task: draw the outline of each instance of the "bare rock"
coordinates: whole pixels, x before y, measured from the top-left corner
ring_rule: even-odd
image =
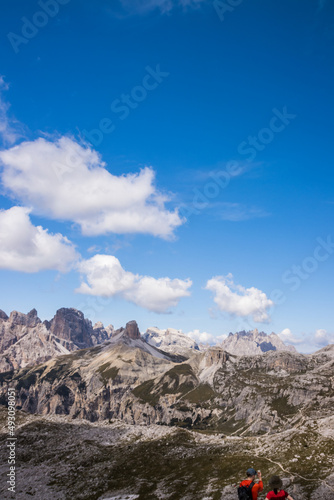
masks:
[[[62,308],[57,310],[56,314],[50,323],[51,323],[50,331],[57,337],[73,342],[81,348],[86,348],[93,345],[91,334],[93,329],[90,321],[85,319],[83,313],[73,308]]]
[[[262,354],[271,351],[285,351],[296,352],[296,349],[292,346],[286,346],[277,334],[273,333],[269,335],[264,332],[259,332],[257,328],[251,331],[242,331],[235,333],[230,332],[229,335],[222,343],[223,348],[231,354],[239,355],[251,355]]]
[[[134,320],[127,322],[126,327],[124,333],[124,335],[128,336],[129,338],[134,340],[138,339],[142,338],[141,337],[137,322]]]
[[[4,320],[4,321],[8,320],[8,316],[7,315],[4,311],[0,309],[0,320]]]

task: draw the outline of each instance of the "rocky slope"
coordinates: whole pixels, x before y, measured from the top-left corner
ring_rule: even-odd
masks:
[[[39,363],[57,356],[67,354],[78,349],[90,347],[101,343],[110,338],[114,330],[111,324],[105,329],[101,322],[93,326],[89,320],[85,319],[83,313],[72,308],[63,308],[58,310],[52,320],[41,322],[35,309],[26,314],[14,311],[8,316],[4,311],[0,310],[0,372],[21,368]]]
[[[180,330],[169,328],[165,330],[161,330],[156,327],[150,327],[143,335],[144,340],[150,344],[160,349],[171,353],[184,355],[188,357],[191,355],[194,350],[199,352],[200,348],[196,342],[186,335]]]
[[[50,321],[46,320],[42,323],[38,317],[35,308],[27,314],[14,311],[8,316],[4,311],[0,310],[0,373],[33,365],[64,354],[101,344],[123,330],[122,328],[116,331],[112,325],[105,327],[100,321],[93,326],[90,320],[84,317],[83,313],[73,308],[60,308]],[[273,333],[269,336],[264,333],[256,330],[250,332],[241,332],[230,334],[221,347],[232,354],[261,354],[270,350],[278,351],[283,350],[295,352],[293,347],[285,346],[278,336]],[[150,345],[166,352],[188,358],[192,356],[194,352],[203,351],[208,347],[199,345],[180,330],[172,329],[161,330],[156,327],[151,327],[144,333],[143,338]],[[138,325],[136,335],[140,336]]]
[[[192,428],[218,430],[229,434],[251,435],[288,429],[318,414],[324,417],[330,415],[334,400],[333,377],[334,367],[333,348],[322,350],[314,355],[305,355],[282,351],[270,351],[262,355],[237,357],[228,353],[219,347],[212,347],[203,352],[196,352],[188,359],[164,352],[150,345],[140,336],[136,322],[131,322],[103,344],[56,358],[31,368],[3,374],[1,378],[3,402],[8,382],[16,386],[18,405],[25,411],[42,414],[62,414],[94,421],[106,419],[119,419],[132,424],[154,424],[175,425]]]
[[[16,431],[18,464],[17,498],[102,500],[112,499],[229,500],[236,498],[236,484],[250,465],[261,468],[266,481],[271,474],[283,475],[286,487],[295,500],[332,500],[334,489],[334,460],[332,455],[334,431],[334,345],[324,348],[312,355],[272,350],[260,355],[236,356],[216,345],[202,352],[194,349],[189,359],[165,352],[147,343],[141,336],[136,322],[131,321],[101,344],[62,355],[35,366],[0,374],[0,418],[6,419],[7,386],[15,387],[18,414]],[[6,479],[6,446],[0,450],[2,481]],[[0,440],[5,443],[7,436],[5,427]],[[39,324],[32,313],[28,320]]]
[[[333,434],[324,433],[324,429],[333,428],[333,418],[313,420],[310,427],[299,427],[272,435],[240,437],[202,433],[180,428],[154,425],[148,426],[127,425],[123,422],[90,424],[63,416],[37,416],[18,411],[16,434],[17,468],[16,499],[95,500],[233,500],[237,498],[236,486],[245,474],[245,469],[251,466],[261,469],[264,480],[264,492],[259,495],[259,500],[263,500],[268,490],[268,477],[278,473],[283,479],[284,487],[295,500],[333,500],[334,486]],[[6,462],[8,455],[6,444],[6,411],[0,407],[0,468],[1,485],[6,484],[8,469]],[[5,500],[14,498],[4,487],[1,497]]]
[[[249,332],[241,331],[234,334],[231,332],[227,338],[221,344],[223,348],[232,354],[241,355],[255,355],[264,353],[270,351],[283,351],[296,352],[296,349],[292,346],[285,345],[278,335],[274,333],[268,335],[264,332],[259,332],[257,328]]]

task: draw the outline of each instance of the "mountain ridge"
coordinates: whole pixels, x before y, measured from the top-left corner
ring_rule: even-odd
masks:
[[[79,349],[83,349],[101,344],[122,331],[124,327],[115,330],[111,324],[106,327],[100,322],[94,324],[80,311],[74,308],[63,308],[57,310],[53,318],[42,322],[38,316],[37,310],[33,309],[26,314],[14,310],[8,315],[0,309],[0,372],[8,371],[39,363],[60,355],[67,354]],[[200,345],[180,330],[169,328],[162,330],[156,327],[150,327],[141,335],[136,320],[132,320],[127,323],[126,328],[130,329],[134,338],[142,337],[148,344],[165,352],[180,356],[190,357],[194,351],[202,351],[207,349],[208,345]],[[239,355],[248,354],[260,354],[269,350],[283,350],[296,352],[294,347],[285,345],[275,333],[268,335],[255,329],[250,332],[238,332],[230,335],[220,345],[230,353]]]

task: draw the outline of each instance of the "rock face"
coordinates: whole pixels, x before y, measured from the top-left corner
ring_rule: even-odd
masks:
[[[50,331],[55,335],[66,340],[72,341],[79,346],[83,348],[92,346],[92,343],[90,335],[91,326],[89,321],[85,320],[84,316],[82,312],[72,308],[60,308],[56,313],[54,317],[50,322]]]
[[[141,340],[141,335],[137,323],[133,320],[128,322],[125,328],[121,328],[115,331],[112,325],[105,327],[100,321],[93,326],[90,320],[86,319],[81,311],[71,308],[60,308],[51,320],[46,320],[42,323],[37,314],[36,309],[32,309],[27,315],[13,310],[9,317],[4,311],[0,310],[0,372],[17,369],[44,361],[53,357],[71,352],[75,350],[88,348],[101,344],[122,333],[124,337],[134,341]],[[242,355],[249,354],[260,354],[273,350],[278,351],[282,350],[295,352],[294,347],[284,345],[278,336],[273,333],[270,335],[254,330],[250,332],[240,332],[232,334],[223,342],[221,347],[232,354]],[[156,327],[151,327],[144,333],[143,338],[147,345],[164,352],[187,358],[191,357],[193,353],[206,350],[208,346],[200,346],[180,330],[169,328],[165,330],[161,330]]]
[[[103,342],[109,338],[112,331],[105,330],[102,323],[99,323],[93,327],[91,321],[85,318],[83,313],[73,308],[62,308],[57,311],[55,316],[49,323],[49,328],[52,333],[59,338],[72,342],[79,348],[86,348]]]
[[[29,329],[35,328],[42,323],[37,316],[37,311],[34,309],[27,314],[20,313],[16,311],[12,311],[9,318],[3,311],[1,311],[0,318],[0,351],[1,353],[28,333]]]
[[[0,308],[0,321],[1,319],[3,320],[7,320],[8,318],[7,314],[2,310]]]
[[[240,356],[231,355],[219,346],[209,348],[203,352],[194,351],[189,359],[179,359],[152,346],[139,336],[136,322],[129,322],[125,328],[119,331],[103,344],[52,359],[43,365],[4,377],[2,391],[6,392],[6,379],[16,386],[18,404],[26,411],[42,414],[62,414],[94,421],[108,419],[119,419],[132,424],[151,424],[180,425],[200,429],[213,429],[226,433],[249,435],[267,432],[272,433],[288,429],[300,422],[301,414],[304,422],[320,415],[324,418],[330,416],[334,402],[334,389],[333,384],[334,362],[332,350],[326,349],[312,355],[305,355],[284,351],[269,351],[262,355]]]
[[[202,351],[190,347],[188,359],[165,352],[142,338],[135,320],[116,331],[99,323],[92,326],[76,310],[61,310],[56,313],[57,320],[42,324],[35,311],[25,315],[14,312],[8,317],[5,313],[0,315],[0,340],[10,369],[25,366],[19,371],[0,374],[0,420],[5,421],[7,417],[7,386],[15,387],[17,415],[20,423],[16,430],[17,452],[25,461],[17,481],[17,498],[57,499],[80,498],[166,498],[202,500],[206,498],[234,499],[237,495],[235,486],[248,466],[260,467],[265,478],[281,472],[280,463],[284,466],[284,488],[297,500],[332,500],[334,484],[334,460],[331,453],[334,435],[334,345],[328,346],[311,355],[305,355],[278,349],[256,354],[238,356],[227,351],[221,346],[209,347]],[[4,464],[8,458],[7,433],[0,434],[0,457]],[[87,331],[91,333],[91,347],[79,351],[74,341],[86,342]],[[254,338],[274,345],[275,338],[252,332]],[[0,471],[3,481],[7,480],[8,467]],[[56,325],[64,330],[63,337],[59,337]],[[51,352],[55,358],[42,362]],[[97,343],[106,335],[107,339],[102,344]],[[38,366],[26,366],[38,360]]]
[[[140,338],[141,337],[139,329],[136,321],[132,320],[126,324],[126,327],[124,333],[126,335],[131,339],[135,340]]]
[[[0,372],[9,371],[42,362],[59,355],[67,354],[78,349],[90,347],[104,342],[112,336],[113,330],[112,324],[105,329],[101,323],[93,327],[90,321],[84,318],[83,313],[74,309],[61,308],[56,314],[52,320],[41,322],[35,309],[31,310],[27,315],[13,310],[9,317],[1,310],[0,315]]]
[[[222,342],[222,347],[232,354],[239,355],[252,355],[261,354],[270,351],[283,351],[296,352],[296,349],[292,346],[286,346],[277,334],[273,333],[269,335],[263,332],[259,332],[257,328],[249,332],[241,331],[234,334],[230,333],[227,339]]]
[[[158,348],[166,352],[184,355],[187,356],[191,355],[193,350],[199,351],[200,349],[197,343],[194,341],[180,330],[169,328],[165,330],[161,330],[156,327],[148,328],[143,337],[149,344]]]
[[[22,473],[25,479],[19,486],[23,498],[33,495],[38,499],[51,498],[70,499],[85,484],[87,500],[94,497],[98,482],[101,499],[145,495],[139,485],[159,476],[159,486],[155,485],[156,498],[161,498],[160,492],[166,493],[166,477],[168,477],[169,496],[177,499],[190,498],[201,500],[214,492],[214,498],[220,498],[219,491],[230,500],[236,496],[235,484],[249,465],[260,465],[265,477],[276,474],[280,463],[284,464],[284,481],[294,500],[332,500],[334,460],[330,457],[334,435],[334,346],[329,346],[312,355],[272,350],[260,355],[238,356],[228,353],[220,346],[210,347],[202,352],[193,349],[191,358],[182,360],[149,344],[139,335],[136,322],[129,322],[126,327],[117,331],[103,344],[56,357],[34,367],[26,367],[17,372],[0,374],[0,407],[6,403],[7,386],[15,387],[17,408],[27,420],[27,412],[41,417],[17,429],[18,446],[22,446],[22,455],[29,442],[29,459]],[[41,477],[41,456],[49,469],[47,482]],[[36,489],[30,477],[36,472],[44,489]],[[186,478],[186,488],[180,492],[180,477]],[[106,476],[117,477],[117,484],[105,481]],[[39,322],[34,328],[42,328],[50,335],[54,335]],[[115,432],[125,444],[115,444]],[[96,423],[91,428],[79,419]],[[62,497],[59,492],[66,484],[66,491]],[[203,473],[210,475],[203,485]],[[98,330],[103,327],[99,324],[93,327]],[[79,475],[70,475],[74,469]]]

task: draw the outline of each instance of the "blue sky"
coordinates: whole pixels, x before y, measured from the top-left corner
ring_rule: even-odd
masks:
[[[36,306],[42,319],[50,319],[58,307],[77,307],[93,321],[120,326],[136,318],[142,331],[151,326],[179,328],[200,340],[209,340],[243,328],[277,332],[302,351],[312,351],[333,340],[333,300],[334,240],[333,223],[333,79],[334,5],[329,1],[296,2],[171,0],[117,1],[54,0],[42,2],[15,0],[2,3],[1,30],[0,172],[1,176],[0,248],[1,308],[8,313],[14,309],[26,312]]]

